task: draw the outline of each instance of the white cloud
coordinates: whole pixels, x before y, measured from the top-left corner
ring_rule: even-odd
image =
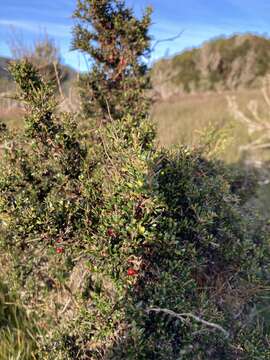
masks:
[[[71,33],[71,26],[60,24],[48,23],[50,22],[45,22],[39,23],[41,22],[25,21],[15,20],[9,19],[11,20],[0,19],[0,26],[7,28],[12,27],[32,32],[33,33],[40,34],[43,30],[44,32],[45,29],[48,34],[57,38],[69,37]]]

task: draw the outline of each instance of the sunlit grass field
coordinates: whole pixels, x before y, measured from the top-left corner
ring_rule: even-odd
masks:
[[[202,132],[207,131],[207,127],[214,126],[218,128],[226,127],[230,127],[230,133],[231,139],[230,144],[222,156],[225,161],[231,163],[239,161],[241,156],[239,146],[248,144],[251,140],[245,125],[233,117],[229,108],[227,98],[229,96],[235,96],[240,109],[248,116],[247,104],[252,100],[258,101],[259,109],[263,116],[267,116],[264,101],[260,90],[240,90],[236,92],[208,93],[194,94],[171,98],[170,100],[156,102],[152,112],[152,116],[157,125],[158,133],[158,139],[160,146],[169,147],[173,145],[185,144],[195,146],[200,142]]]

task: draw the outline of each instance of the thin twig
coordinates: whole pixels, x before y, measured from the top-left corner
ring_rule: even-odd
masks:
[[[55,73],[58,86],[59,92],[60,94],[62,99],[65,99],[62,89],[61,84],[59,77],[59,74],[57,68],[57,62],[53,61],[53,64]]]
[[[69,306],[72,301],[72,300],[70,297],[68,300],[61,311],[60,312],[60,313],[58,314],[63,315]]]
[[[101,142],[104,150],[105,154],[110,162],[113,168],[117,171],[117,169],[115,165],[112,160],[112,159],[109,154],[107,150],[107,146],[102,134],[100,133]]]
[[[157,46],[158,45],[161,43],[166,42],[170,42],[174,41],[179,38],[180,38],[182,34],[183,34],[185,30],[181,30],[181,32],[180,32],[176,35],[172,37],[164,39],[157,40],[154,44],[151,49],[151,52],[153,52]]]
[[[109,104],[106,98],[105,99],[106,104],[109,117],[111,121],[112,123],[113,121],[113,119],[111,115]]]

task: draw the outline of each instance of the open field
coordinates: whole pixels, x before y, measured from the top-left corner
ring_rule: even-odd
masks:
[[[268,119],[269,115],[268,108],[260,90],[241,90],[243,91],[216,93],[205,93],[181,96],[172,98],[169,100],[156,102],[151,115],[157,124],[158,134],[158,141],[160,146],[170,147],[183,144],[194,146],[199,145],[201,138],[201,133],[207,131],[211,125],[217,128],[228,128],[230,140],[219,158],[229,164],[236,164],[244,160],[250,160],[250,166],[256,166],[256,162],[263,161],[260,170],[264,179],[258,190],[256,198],[253,199],[249,206],[255,207],[263,216],[268,218],[270,209],[269,201],[270,197],[270,185],[268,182],[268,171],[264,161],[269,161],[269,152],[266,150],[259,152],[246,154],[240,150],[241,146],[249,144],[252,140],[245,125],[233,117],[228,106],[227,96],[235,96],[237,102],[241,110],[245,115],[250,116],[250,111],[246,108],[251,100],[258,102],[258,113],[263,119]]]
[[[240,109],[248,116],[247,104],[252,100],[258,101],[259,106],[259,110],[262,116],[267,116],[266,111],[266,107],[260,90],[243,90],[235,92],[209,93],[204,93],[181,96],[172,98],[169,100],[157,102],[153,108],[152,115],[158,127],[158,138],[161,146],[169,147],[173,145],[185,144],[193,146],[198,144],[202,131],[205,131],[210,125],[220,127],[227,126],[231,127],[231,136],[232,140],[229,147],[224,155],[223,159],[229,162],[237,162],[240,158],[239,146],[247,144],[251,140],[246,128],[241,122],[234,119],[230,112],[227,100],[227,96],[235,96]]]
[[[0,121],[2,121],[8,125],[10,129],[20,129],[22,126],[23,125],[22,118],[23,113],[21,109],[16,108],[10,109],[2,109],[4,108],[0,109]]]

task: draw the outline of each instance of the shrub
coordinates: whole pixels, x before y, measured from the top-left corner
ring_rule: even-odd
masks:
[[[192,153],[183,147],[174,153],[157,152],[152,155],[144,149],[140,136],[141,129],[127,126],[133,121],[130,117],[125,122],[119,120],[102,131],[106,152],[100,148],[101,153],[99,170],[93,173],[93,178],[103,179],[103,198],[98,225],[88,242],[87,264],[89,271],[88,283],[81,294],[83,302],[76,318],[54,333],[53,342],[46,345],[51,360],[62,354],[64,359],[82,358],[97,359],[101,358],[114,359],[202,359],[207,357],[213,359],[226,359],[245,358],[257,354],[266,359],[268,355],[266,344],[267,325],[259,314],[253,312],[257,307],[267,311],[263,299],[266,289],[267,280],[264,276],[268,250],[262,236],[253,236],[247,229],[247,222],[241,211],[238,198],[231,192],[231,185],[224,167],[211,161],[204,160],[200,153]],[[127,129],[130,136],[127,143]]]
[[[171,152],[154,149],[154,127],[145,115],[126,112],[95,131],[100,141],[85,145],[70,114],[59,113],[52,87],[39,76],[32,65],[26,61],[13,65],[11,70],[19,88],[19,99],[26,104],[26,133],[15,138],[3,129],[4,158],[1,162],[0,183],[1,200],[0,204],[2,251],[10,260],[10,270],[6,276],[15,280],[25,306],[36,310],[45,335],[38,338],[37,358],[44,360],[93,359],[141,359],[182,360],[270,358],[267,346],[269,323],[260,316],[269,317],[265,296],[269,280],[269,250],[263,232],[252,233],[249,225],[254,219],[251,213],[243,213],[235,186],[236,180],[222,164],[205,158],[202,153],[184,148]],[[111,14],[114,8],[105,1],[100,3],[94,2],[89,9]],[[117,10],[123,10],[123,2],[116,2]]]
[[[79,22],[74,29],[73,48],[82,52],[90,59],[92,64],[89,73],[81,76],[79,87],[80,86],[83,108],[87,117],[94,118],[98,123],[120,118],[127,114],[138,117],[148,114],[149,102],[144,92],[149,86],[149,79],[147,75],[147,67],[142,58],[149,55],[150,38],[148,32],[151,11],[149,7],[141,20],[137,19],[130,8],[126,7],[125,2],[116,0],[80,0],[73,17]]]
[[[71,114],[59,114],[56,110],[57,104],[54,97],[54,88],[42,80],[30,63],[25,61],[12,65],[11,71],[19,87],[19,99],[25,103],[26,109],[26,114],[25,118],[26,130],[24,134],[13,137],[6,132],[3,139],[5,153],[1,166],[0,186],[1,200],[0,204],[1,218],[1,242],[5,252],[11,252],[14,266],[23,296],[22,300],[27,304],[32,304],[33,308],[39,304],[43,304],[42,310],[49,312],[53,315],[61,303],[53,302],[54,293],[59,292],[75,263],[75,258],[83,255],[85,237],[95,226],[96,218],[92,211],[99,201],[91,192],[95,185],[91,183],[91,172],[94,165],[90,160],[85,163],[89,153],[80,138]],[[48,296],[52,305],[48,305]],[[94,195],[98,196],[98,190]]]

